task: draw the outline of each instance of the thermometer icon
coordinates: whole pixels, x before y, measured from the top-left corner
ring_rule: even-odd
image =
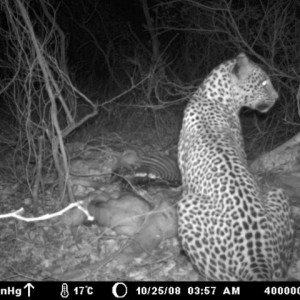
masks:
[[[68,285],[65,283],[62,284],[62,289],[60,294],[62,298],[67,298],[69,295],[68,289]]]

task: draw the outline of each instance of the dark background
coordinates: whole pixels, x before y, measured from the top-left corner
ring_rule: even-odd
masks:
[[[156,143],[161,147],[176,145],[181,124],[183,110],[189,98],[204,78],[216,65],[243,52],[267,71],[281,98],[267,116],[245,110],[241,111],[248,156],[253,157],[282,143],[298,131],[299,119],[297,93],[299,88],[300,44],[299,1],[245,1],[232,1],[224,0],[212,1],[104,0],[24,1],[36,38],[40,43],[42,51],[58,84],[58,92],[66,102],[75,121],[79,122],[94,109],[85,101],[84,96],[97,106],[98,114],[70,130],[65,113],[57,100],[58,122],[67,141],[84,141],[116,132],[125,140],[143,139],[143,143]],[[21,141],[28,139],[33,142],[40,133],[51,132],[53,127],[49,98],[42,73],[37,63],[35,50],[30,36],[23,26],[24,22],[15,1],[3,0],[1,8],[0,57],[1,100],[0,111],[5,139],[9,138],[15,149],[19,149]],[[35,142],[29,143],[27,148],[34,148]],[[60,47],[63,40],[65,48],[63,53]],[[51,17],[47,17],[43,4]],[[62,34],[58,35],[58,27]]]

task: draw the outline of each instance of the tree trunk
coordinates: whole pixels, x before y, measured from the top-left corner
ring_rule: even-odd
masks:
[[[265,174],[262,176],[264,182],[272,186],[282,187],[285,191],[290,197],[300,197],[300,132],[291,139],[275,149],[269,152],[264,154],[258,158],[250,164],[250,169],[253,173],[258,174]]]

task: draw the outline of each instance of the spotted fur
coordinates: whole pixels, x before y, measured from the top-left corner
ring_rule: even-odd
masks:
[[[178,149],[178,158],[184,190],[183,196],[178,205],[179,225],[179,236],[183,247],[198,270],[203,280],[271,280],[285,277],[291,258],[293,239],[293,224],[288,200],[281,189],[274,189],[265,194],[261,191],[252,174],[248,170],[239,117],[240,108],[245,106],[265,113],[273,106],[278,96],[267,74],[257,65],[248,59],[242,52],[234,59],[224,62],[213,70],[206,78],[190,100],[185,111]]]

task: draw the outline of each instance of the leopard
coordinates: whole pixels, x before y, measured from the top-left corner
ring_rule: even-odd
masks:
[[[274,105],[279,96],[272,83],[270,78],[260,65],[251,60],[245,53],[241,53],[234,58],[222,63],[211,71],[191,97],[185,109],[178,144],[178,163],[182,178],[182,196],[178,203],[178,236],[183,249],[200,275],[202,281],[269,281],[286,279],[292,258],[294,239],[294,227],[289,200],[281,188],[275,187],[265,190],[248,167],[240,118],[241,108],[246,107],[266,114]]]

